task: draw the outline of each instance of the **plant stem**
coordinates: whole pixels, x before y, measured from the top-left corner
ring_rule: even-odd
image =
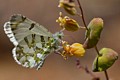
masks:
[[[82,20],[87,31],[88,31],[88,30],[85,20],[83,10],[81,4],[79,0],[77,0],[79,6],[80,12],[81,10]],[[109,77],[107,71],[105,69],[104,73],[105,73],[106,80],[109,80]],[[94,47],[96,51],[98,56],[101,56],[97,47],[97,45]],[[98,64],[98,61],[97,62]]]
[[[97,45],[94,47],[99,57],[100,56],[101,56],[97,47]]]
[[[79,59],[76,60],[76,64],[78,68],[78,69],[82,69],[88,74],[92,76],[94,80],[95,79],[96,80],[96,79],[99,80],[99,77],[98,77],[91,72],[86,65],[86,67],[85,67],[81,65]]]
[[[106,70],[104,71],[106,78],[106,80],[109,80],[109,77],[107,71]]]
[[[81,12],[81,14],[82,20],[86,29],[87,30],[88,30],[85,20],[83,10],[81,6],[81,4],[79,0],[77,0],[79,7],[79,8]]]

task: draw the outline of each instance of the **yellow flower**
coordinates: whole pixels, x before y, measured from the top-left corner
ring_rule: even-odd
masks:
[[[79,43],[74,43],[71,45],[70,45],[66,42],[64,40],[63,44],[63,48],[64,50],[62,54],[64,58],[65,57],[66,59],[67,55],[70,56],[74,56],[79,57],[84,56],[85,50],[83,47],[83,45]]]
[[[66,29],[64,30],[71,31],[77,31],[80,27],[78,23],[76,23],[78,22],[73,19],[67,16],[63,17],[61,11],[60,13],[60,17],[55,21],[58,22],[61,27],[64,28]]]
[[[70,52],[69,50],[70,54],[72,54],[78,57],[83,56],[84,56],[85,50],[83,47],[83,45],[78,43],[75,43],[71,45],[70,48]]]

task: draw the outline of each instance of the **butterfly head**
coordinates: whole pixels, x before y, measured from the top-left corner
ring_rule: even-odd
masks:
[[[64,36],[63,32],[55,32],[57,33],[53,34],[53,38],[57,40],[60,39],[61,40]]]

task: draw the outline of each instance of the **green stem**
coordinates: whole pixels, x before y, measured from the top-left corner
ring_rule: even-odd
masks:
[[[83,10],[81,6],[81,4],[79,0],[77,0],[79,6],[80,12],[81,10],[82,20],[87,31],[88,31],[88,30],[85,20]],[[109,77],[107,71],[105,69],[104,73],[105,73],[106,80],[109,80]],[[98,56],[101,56],[97,47],[96,45],[95,47],[94,47],[96,51]],[[97,62],[98,64],[98,59]]]
[[[97,49],[97,45],[94,47],[96,51],[98,56],[102,56],[99,52],[98,47]]]

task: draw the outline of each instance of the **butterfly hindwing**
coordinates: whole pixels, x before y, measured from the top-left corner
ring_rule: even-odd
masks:
[[[31,68],[36,66],[41,63],[44,63],[42,62],[40,61],[44,61],[44,60],[48,54],[45,54],[46,51],[44,50],[48,49],[42,45],[42,43],[47,44],[44,42],[42,42],[41,37],[38,35],[34,35],[34,37],[33,39],[33,35],[28,35],[30,36],[25,37],[25,39],[20,42],[13,50],[14,60],[15,58],[16,62],[20,62],[18,63],[25,67],[30,67]]]

